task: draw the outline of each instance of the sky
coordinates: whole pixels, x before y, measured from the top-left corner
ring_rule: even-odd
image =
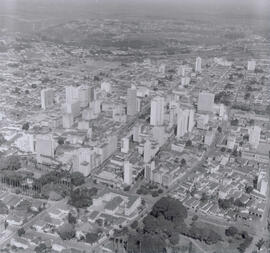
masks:
[[[222,22],[231,22],[235,20],[249,23],[261,21],[265,22],[264,26],[268,25],[270,30],[270,0],[0,0],[0,25],[12,24],[13,27],[19,26],[18,22],[28,22],[42,20],[58,23],[62,23],[69,20],[95,18],[105,19],[106,18],[118,18],[118,19],[131,17],[136,18],[157,18],[166,19],[171,18],[176,19],[195,18],[204,20],[213,18],[218,19]]]

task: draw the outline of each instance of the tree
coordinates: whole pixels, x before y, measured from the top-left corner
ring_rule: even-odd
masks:
[[[8,206],[1,200],[0,201],[0,215],[7,215],[9,212]]]
[[[22,129],[27,131],[28,129],[29,131],[30,126],[29,122],[27,122],[23,124]]]
[[[134,235],[129,235],[127,243],[128,247],[128,252],[137,253],[161,253],[166,252],[166,243],[164,239],[159,235],[141,234],[138,234]]]
[[[226,150],[225,146],[224,148],[223,146],[221,149],[221,152],[225,152]]]
[[[220,133],[222,133],[222,128],[219,126],[218,125],[217,131]]]
[[[270,114],[270,105],[267,105],[266,109],[265,110],[266,113],[269,114]]]
[[[68,222],[71,224],[76,224],[77,221],[75,216],[73,216],[69,211],[68,218]]]
[[[238,233],[238,229],[235,227],[232,226],[230,227],[229,228],[225,230],[225,235],[228,236],[233,236],[237,234]]]
[[[204,202],[208,201],[209,198],[205,192],[203,192],[200,200],[204,203]]]
[[[87,233],[86,236],[85,240],[86,242],[91,244],[95,243],[98,239],[99,238],[98,234],[94,233]]]
[[[19,228],[17,232],[19,237],[21,237],[24,233],[25,235],[25,231],[24,228]]]
[[[198,220],[198,215],[194,215],[192,218],[192,220],[193,222]]]
[[[185,147],[189,147],[192,146],[192,141],[190,140],[188,140],[185,145],[187,146]]]
[[[238,156],[238,152],[236,148],[235,148],[232,153],[233,156],[236,157]]]
[[[59,226],[58,233],[62,240],[69,240],[75,237],[75,230],[73,225],[69,223],[67,223],[63,224],[60,228]]]
[[[234,119],[232,120],[231,121],[231,125],[234,126],[238,126],[239,122],[238,119]]]
[[[71,183],[76,186],[77,186],[81,185],[85,183],[85,178],[83,174],[79,172],[75,172],[71,173]]]
[[[158,191],[153,191],[151,195],[153,196],[151,197],[158,197],[159,194]]]
[[[257,189],[258,181],[258,176],[254,176],[256,177],[253,179],[253,188],[256,189]]]
[[[19,170],[17,169],[21,168],[21,164],[19,156],[14,155],[10,155],[12,156],[9,156],[5,159],[4,160],[2,164],[3,169],[12,170]]]
[[[181,202],[175,199],[167,197],[164,197],[157,201],[153,207],[151,214],[155,217],[162,216],[166,219],[176,223],[182,223],[183,221],[187,216],[187,211],[186,209]]]
[[[231,208],[232,206],[232,204],[233,200],[231,199],[218,199],[218,203],[219,207],[225,210]]]
[[[81,189],[77,189],[71,192],[69,201],[68,203],[77,208],[83,208],[92,205],[92,197],[97,194],[97,189],[95,188],[88,189],[86,188],[79,188]]]
[[[125,186],[123,190],[127,192],[129,191],[131,187],[129,186]]]
[[[46,247],[48,246],[44,243],[40,243],[39,245],[35,247],[34,251],[37,253],[50,253],[51,251],[51,247]]]
[[[131,227],[132,229],[136,229],[138,226],[138,221],[136,219],[133,223],[132,221]]]
[[[175,233],[174,234],[173,233],[169,239],[170,243],[173,245],[177,245],[179,241],[179,235]]]
[[[5,230],[6,230],[9,224],[8,225],[8,221],[5,220],[4,225]]]
[[[181,159],[181,165],[184,166],[186,165],[186,161],[183,157],[183,159]]]
[[[63,145],[65,141],[66,140],[62,137],[59,137],[57,142],[58,142],[59,145]]]
[[[248,141],[249,141],[249,136],[250,135],[246,134],[243,136],[243,140]]]

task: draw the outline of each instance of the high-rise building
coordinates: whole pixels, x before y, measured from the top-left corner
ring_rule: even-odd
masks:
[[[164,121],[164,112],[165,102],[164,97],[156,96],[158,97],[153,98],[151,102],[151,106],[150,123],[151,125],[156,126],[163,125]]]
[[[89,105],[90,99],[90,88],[88,86],[84,85],[83,85],[79,87],[78,88],[78,99],[80,103],[80,107],[87,107]]]
[[[141,125],[139,124],[137,124],[133,127],[133,131],[132,129],[133,135],[132,133],[133,137],[133,141],[135,142],[139,142],[139,136],[141,129]]]
[[[201,73],[201,69],[202,59],[199,57],[196,58],[195,68],[195,72]]]
[[[95,91],[95,87],[90,87],[90,92],[89,90],[90,96],[90,102],[94,101],[96,98]]]
[[[127,115],[132,116],[136,115],[137,111],[137,91],[135,87],[134,87],[127,89]]]
[[[153,177],[153,172],[155,169],[155,162],[154,160],[150,163],[152,164],[146,164],[144,170],[144,178],[148,181],[152,181]]]
[[[256,61],[254,60],[250,60],[249,62],[248,60],[247,70],[250,71],[254,71],[256,67]]]
[[[188,132],[191,132],[192,131],[195,124],[194,119],[194,117],[195,111],[192,109],[189,110],[188,123]]]
[[[79,99],[79,87],[67,86],[65,87],[66,101],[67,104],[77,102]]]
[[[62,109],[63,113],[72,114],[74,118],[75,117],[76,117],[80,115],[80,103],[79,101],[75,101],[77,102],[66,103],[62,105]]]
[[[41,106],[43,110],[45,110],[50,107],[54,104],[54,93],[53,89],[49,88],[41,90]]]
[[[121,139],[121,152],[126,153],[130,152],[129,151],[129,138],[125,137]]]
[[[70,113],[67,113],[63,114],[62,122],[63,126],[63,128],[67,129],[72,128],[72,127],[74,123],[74,118],[72,114]]]
[[[260,141],[261,129],[259,126],[254,126],[249,129],[249,142],[251,146],[255,149],[257,149],[258,146]]]
[[[152,146],[150,140],[148,140],[148,138],[144,144],[144,163],[149,163],[151,161],[152,157]]]
[[[98,161],[97,156],[93,149],[89,148],[79,148],[79,149],[75,151],[74,155],[73,164],[73,171],[77,171],[82,173],[84,176],[88,176],[95,167],[98,166]]]
[[[177,117],[177,137],[183,137],[188,131],[188,126],[189,114],[189,110],[185,110],[179,109]]]
[[[41,163],[48,158],[54,158],[55,154],[56,143],[55,142],[52,135],[41,135],[36,137],[36,149],[37,159],[38,163]]]
[[[198,110],[199,112],[203,112],[212,113],[214,109],[214,103],[215,95],[211,93],[207,92],[202,92],[199,94],[198,103]]]
[[[183,86],[191,84],[190,83],[191,78],[189,77],[182,77],[181,80],[181,85]]]
[[[115,135],[111,135],[105,143],[101,143],[97,146],[94,149],[97,154],[100,155],[101,162],[103,162],[111,156],[117,149],[117,136]]]
[[[183,77],[187,76],[186,75],[186,66],[182,65],[180,65],[177,70],[177,75]]]
[[[133,181],[133,172],[132,163],[131,165],[129,161],[125,161],[124,164],[124,184],[129,185],[131,185]]]
[[[178,138],[184,136],[186,133],[191,132],[194,126],[194,110],[192,109],[184,109],[186,110],[179,109],[177,117],[177,136]]]
[[[164,145],[167,139],[167,134],[165,130],[165,126],[154,126],[151,130],[152,136],[153,138],[158,144],[160,146]]]
[[[203,130],[207,129],[208,124],[209,120],[209,115],[207,114],[197,114],[197,128],[200,129],[205,129]]]

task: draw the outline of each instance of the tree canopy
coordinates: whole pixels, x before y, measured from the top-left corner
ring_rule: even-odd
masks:
[[[85,183],[85,178],[83,174],[79,172],[75,172],[71,173],[71,183],[76,186],[77,186],[81,185]]]
[[[92,205],[92,197],[97,194],[97,190],[98,189],[94,188],[89,189],[84,187],[85,188],[79,188],[71,192],[69,201],[70,202],[68,203],[77,208],[84,208],[89,206]]]
[[[58,232],[58,233],[62,240],[69,240],[75,237],[75,230],[73,225],[69,223],[67,223],[63,224],[63,225],[59,227]]]

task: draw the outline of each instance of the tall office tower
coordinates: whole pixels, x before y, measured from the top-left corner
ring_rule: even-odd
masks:
[[[177,117],[177,136],[178,138],[183,136],[188,132],[189,120],[190,111],[187,109],[185,110],[179,109]]]
[[[87,131],[87,137],[91,140],[93,135],[93,131],[92,128],[89,128]]]
[[[66,86],[65,89],[66,99],[66,103],[73,103],[78,101],[79,99],[79,88],[77,87],[70,86]]]
[[[90,98],[90,102],[92,102],[96,99],[95,96],[95,87],[90,87],[90,92],[89,90]]]
[[[65,113],[72,114],[74,118],[75,117],[76,117],[80,115],[80,102],[78,101],[76,102],[66,103],[62,105],[62,112]]]
[[[151,161],[152,157],[152,146],[150,140],[148,140],[148,138],[144,144],[144,163],[149,163]]]
[[[180,65],[177,70],[177,75],[183,77],[185,77],[186,73],[186,66],[182,65]]]
[[[78,88],[78,99],[80,103],[80,107],[87,107],[89,105],[90,99],[90,90],[88,86],[84,85],[79,87]]]
[[[126,137],[125,137],[121,139],[121,152],[124,153],[128,153],[129,151],[129,139]]]
[[[137,91],[135,87],[134,87],[127,89],[127,115],[132,116],[136,115],[137,111]]]
[[[194,117],[195,111],[192,109],[189,110],[188,125],[188,132],[191,132],[192,131],[195,124],[194,119]]]
[[[141,130],[141,125],[140,124],[136,124],[133,128],[132,133],[133,131],[133,141],[135,142],[139,142],[139,137]]]
[[[139,112],[141,111],[141,103],[142,99],[141,98],[137,98],[136,103],[137,106],[136,111]]]
[[[45,110],[54,104],[54,93],[53,89],[49,88],[47,89],[45,89],[41,90],[41,106],[43,110]]]
[[[56,143],[55,142],[52,135],[41,135],[36,138],[36,149],[37,159],[38,163],[42,163],[42,161],[48,157],[50,158],[54,158],[55,154]]]
[[[84,176],[88,176],[91,173],[92,169],[96,167],[97,163],[96,158],[96,154],[93,149],[89,148],[78,148],[74,153],[73,165],[73,169],[74,173],[76,171],[81,172]]]
[[[151,181],[152,173],[151,169],[151,165],[149,164],[145,164],[144,171],[144,177],[147,181]]]
[[[248,61],[247,70],[250,71],[254,71],[256,67],[256,61],[254,60],[250,60],[252,61]]]
[[[133,171],[132,164],[129,163],[129,161],[125,161],[124,164],[124,184],[129,185],[131,185],[133,181]]]
[[[155,141],[157,141],[157,142],[160,147],[165,144],[165,143],[167,139],[167,134],[165,130],[165,126],[154,126],[151,130],[152,135]]]
[[[181,84],[182,86],[189,85],[191,80],[191,78],[189,77],[182,77],[181,80]]]
[[[63,128],[67,129],[72,128],[72,127],[74,123],[74,118],[72,114],[70,113],[65,113],[64,115],[63,113],[62,122]]]
[[[259,126],[254,126],[249,129],[249,142],[251,146],[255,149],[257,149],[258,146],[260,141],[261,129]]]
[[[151,109],[150,120],[150,124],[154,126],[163,125],[164,121],[164,112],[165,102],[164,97],[160,97],[158,96],[154,98],[153,98],[151,102]]]
[[[201,73],[201,67],[202,59],[199,57],[196,58],[195,68],[195,72]]]
[[[202,92],[199,94],[198,103],[198,112],[206,112],[208,113],[213,112],[214,108],[214,101],[215,95],[211,93],[207,92]]]

